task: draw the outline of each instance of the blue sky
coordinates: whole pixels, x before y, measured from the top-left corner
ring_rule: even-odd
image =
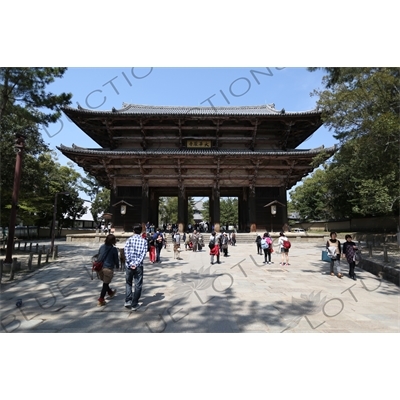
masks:
[[[72,106],[77,108],[78,102],[82,107],[97,110],[109,110],[113,107],[120,109],[124,103],[155,105],[209,106],[211,101],[214,106],[275,104],[276,109],[285,108],[286,111],[305,111],[314,109],[318,98],[309,94],[315,89],[322,89],[322,71],[310,72],[305,68],[265,67],[231,68],[172,68],[148,67],[88,68],[69,68],[62,79],[61,78],[48,87],[52,92],[59,93],[63,91],[73,93]],[[75,144],[82,147],[98,148],[98,145],[94,142],[63,114],[61,121],[42,130],[43,138],[57,154],[58,160],[63,165],[70,161],[55,148],[61,144],[68,146]],[[331,132],[322,127],[298,148],[309,149],[321,146],[329,147],[336,143]],[[74,164],[75,168],[83,174],[83,170]]]
[[[304,68],[263,67],[231,68],[131,68],[69,68],[63,78],[50,85],[49,90],[57,93],[63,91],[73,93],[72,106],[77,107],[78,102],[82,107],[97,110],[109,110],[113,107],[122,109],[122,103],[156,105],[209,106],[211,101],[216,106],[239,105],[257,105],[274,103],[277,109],[285,108],[286,111],[304,111],[314,109],[317,98],[309,95],[315,89],[322,88],[322,71],[309,72]],[[42,130],[44,139],[53,149],[61,143],[68,146],[73,143],[85,147],[98,147],[95,143],[63,115],[61,121]],[[311,138],[302,144],[300,148],[314,148],[322,145],[329,146],[335,143],[332,133],[321,127]],[[66,159],[59,153],[59,162],[65,163]]]

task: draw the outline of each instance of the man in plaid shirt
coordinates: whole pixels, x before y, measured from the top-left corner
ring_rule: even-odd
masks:
[[[141,306],[138,302],[141,295],[143,280],[143,261],[148,250],[148,245],[147,240],[143,239],[141,235],[140,236],[142,230],[140,226],[134,226],[134,235],[128,239],[124,247],[126,272],[126,297],[124,306],[127,308],[131,308],[131,310],[135,311]],[[132,283],[134,279],[134,292],[132,295]]]

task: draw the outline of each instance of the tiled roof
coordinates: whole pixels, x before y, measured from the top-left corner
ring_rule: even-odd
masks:
[[[316,155],[324,149],[327,153],[333,153],[336,149],[336,145],[325,149],[324,146],[318,148],[307,150],[302,150],[294,149],[286,151],[276,151],[272,150],[268,151],[262,150],[263,151],[229,150],[199,149],[183,149],[145,150],[130,150],[126,149],[122,150],[92,149],[88,149],[72,145],[72,147],[68,147],[61,144],[57,149],[63,152],[86,155],[113,156],[158,156],[162,155],[177,156],[182,155],[205,156],[282,156],[305,155]]]
[[[276,110],[273,104],[265,105],[243,106],[231,106],[227,107],[223,106],[165,106],[143,105],[131,104],[123,103],[123,108],[103,111],[98,110],[86,109],[81,107],[75,108],[67,106],[63,108],[64,112],[81,113],[85,114],[104,115],[170,115],[189,116],[193,115],[212,116],[253,116],[300,115],[321,114],[316,110],[298,112],[294,112],[282,110]]]

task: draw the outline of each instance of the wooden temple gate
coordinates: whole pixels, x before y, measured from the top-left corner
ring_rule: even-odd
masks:
[[[315,168],[311,164],[314,157],[323,153],[326,160],[334,153],[336,147],[301,150],[295,149],[322,125],[320,113],[315,111],[305,112],[289,112],[275,110],[273,105],[229,107],[197,107],[149,106],[125,104],[121,110],[96,111],[66,107],[63,112],[101,147],[96,149],[87,149],[73,145],[69,147],[61,145],[59,150],[111,190],[111,205],[126,203],[125,214],[121,214],[119,209],[106,210],[113,214],[113,224],[130,232],[134,224],[152,222],[157,223],[159,197],[178,197],[178,221],[180,230],[186,229],[188,222],[188,197],[209,197],[211,223],[218,231],[220,226],[220,197],[237,197],[239,206],[239,231],[253,232],[257,229],[279,231],[287,222],[287,211],[285,207],[277,207],[275,216],[263,206],[275,200],[286,206],[286,192]]]

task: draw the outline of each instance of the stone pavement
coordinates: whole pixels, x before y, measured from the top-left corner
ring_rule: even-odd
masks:
[[[163,249],[161,254],[162,264],[150,264],[147,256],[144,267],[144,286],[141,300],[143,304],[139,310],[131,311],[123,308],[125,287],[124,274],[121,270],[116,271],[111,287],[117,289],[117,296],[109,301],[105,307],[97,307],[97,301],[102,283],[95,278],[91,280],[90,259],[100,245],[93,243],[68,243],[59,241],[59,259],[32,273],[20,275],[12,282],[3,276],[0,301],[1,317],[1,332],[79,333],[88,332],[122,332],[165,333],[182,332],[209,333],[252,332],[355,333],[370,332],[391,333],[400,332],[400,288],[394,284],[383,280],[356,267],[357,281],[353,281],[346,276],[348,269],[346,261],[341,264],[344,275],[342,279],[329,275],[329,263],[321,261],[321,252],[324,247],[324,242],[293,244],[290,253],[290,266],[279,266],[280,254],[273,253],[271,265],[262,264],[263,256],[256,255],[256,244],[242,244],[229,248],[229,257],[221,257],[221,264],[211,265],[207,247],[200,252],[182,251],[180,260],[174,259],[171,248]],[[15,306],[19,298],[22,302],[21,307]]]

